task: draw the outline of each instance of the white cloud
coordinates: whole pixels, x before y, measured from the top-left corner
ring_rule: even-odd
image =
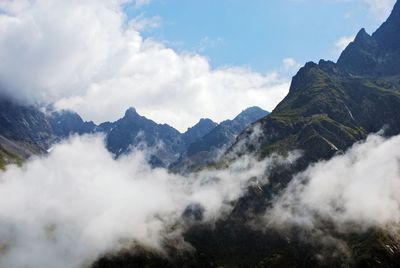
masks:
[[[154,25],[154,20],[144,21],[143,17],[130,24],[126,22],[125,14],[121,10],[123,4],[129,4],[133,2],[119,0],[51,1],[47,0],[27,1],[7,1],[0,18],[0,81],[3,86],[2,91],[29,102],[56,102],[57,107],[74,109],[86,119],[98,121],[114,120],[122,116],[126,108],[133,106],[141,113],[159,122],[166,122],[182,130],[198,121],[198,118],[209,117],[217,121],[232,117],[247,107],[255,105],[270,110],[288,93],[289,81],[281,78],[276,73],[260,74],[246,68],[232,67],[212,69],[207,58],[195,54],[179,53],[157,41],[143,38],[138,30],[144,26]]]
[[[344,232],[351,231],[362,232],[372,227],[390,230],[390,227],[397,226],[400,222],[400,136],[387,139],[373,134],[364,142],[356,145],[343,155],[337,156],[330,160],[318,163],[310,167],[304,172],[296,176],[281,196],[277,198],[274,208],[267,213],[266,218],[267,222],[276,226],[281,227],[287,224],[298,224],[304,227],[315,228],[322,221],[331,221],[338,231]]]
[[[338,53],[340,53],[354,40],[355,36],[342,36],[335,42],[335,46]]]
[[[150,4],[151,0],[134,0],[134,4],[135,8],[140,8],[146,5]]]
[[[351,2],[356,3],[360,3],[364,5],[369,9],[369,13],[376,19],[380,21],[385,20],[389,15],[396,1],[397,0],[325,0],[330,2],[347,3]],[[352,14],[353,13],[349,12],[348,12],[344,14],[345,19],[351,18]]]
[[[223,46],[224,44],[224,40],[221,38],[213,38],[206,36],[207,37],[203,37],[200,41],[199,44],[194,47],[194,51],[198,52],[199,53],[203,52],[208,49],[210,48],[214,48]]]
[[[115,161],[105,148],[101,137],[82,136],[77,137],[56,146],[48,156],[31,160],[22,167],[11,166],[4,172],[0,172],[0,194],[2,198],[0,205],[0,266],[17,268],[28,267],[52,267],[65,268],[86,267],[101,254],[137,244],[148,248],[162,250],[160,241],[171,236],[177,244],[180,232],[184,227],[181,216],[189,204],[198,204],[204,208],[203,222],[213,222],[230,211],[232,202],[242,195],[250,184],[266,184],[269,168],[277,164],[285,164],[289,161],[275,156],[259,163],[250,157],[245,157],[235,162],[226,170],[207,170],[184,177],[172,174],[163,169],[150,169],[142,153],[136,152]]]
[[[293,58],[287,58],[283,59],[282,63],[284,71],[287,72],[291,71],[291,72],[295,71],[299,71],[297,70],[302,66]]]
[[[130,27],[138,31],[141,31],[154,28],[159,28],[161,25],[161,21],[162,21],[161,17],[157,16],[151,17],[146,17],[142,14],[140,14],[130,21]]]
[[[368,6],[370,10],[371,13],[379,19],[382,20],[386,19],[389,15],[396,1],[397,0],[363,0]]]

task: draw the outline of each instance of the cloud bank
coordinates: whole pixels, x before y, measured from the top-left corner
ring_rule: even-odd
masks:
[[[386,139],[378,135],[372,135],[365,142],[354,145],[348,152],[343,155],[337,156],[330,160],[321,162],[311,166],[304,172],[296,176],[284,192],[277,199],[273,208],[267,212],[265,219],[271,226],[287,226],[298,225],[312,229],[316,227],[321,223],[321,219],[333,223],[337,231],[344,232],[362,232],[370,228],[380,228],[388,230],[400,223],[400,136]]]
[[[160,22],[140,16],[129,21],[123,10],[128,4],[138,8],[150,1],[106,0],[80,0],[62,1],[40,0],[5,0],[0,2],[0,76],[1,92],[30,103],[56,103],[57,108],[75,110],[86,119],[98,122],[118,119],[128,107],[135,106],[140,113],[161,123],[169,123],[181,130],[197,122],[198,118],[209,117],[217,122],[234,116],[247,107],[257,105],[270,110],[288,93],[289,81],[280,78],[277,73],[259,74],[247,68],[231,67],[212,69],[207,58],[196,54],[177,52],[158,41],[143,37],[140,32],[144,25],[157,26]]]
[[[104,253],[136,245],[162,251],[161,242],[167,238],[178,238],[183,227],[182,216],[188,206],[192,205],[203,208],[202,222],[211,223],[223,216],[231,210],[232,202],[242,195],[250,185],[267,183],[267,178],[270,168],[279,164],[287,164],[291,161],[277,157],[273,157],[261,162],[254,161],[251,157],[245,157],[233,163],[227,170],[207,170],[183,177],[171,174],[163,169],[151,169],[147,163],[145,155],[139,152],[114,160],[104,146],[102,137],[83,136],[75,137],[56,146],[48,156],[34,159],[26,163],[23,167],[11,166],[0,174],[0,194],[2,198],[0,205],[0,267],[12,267],[16,268],[29,267],[79,267],[89,264]]]

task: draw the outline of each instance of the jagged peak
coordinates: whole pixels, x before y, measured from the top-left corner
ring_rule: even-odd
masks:
[[[318,64],[312,61],[308,62],[302,67],[300,69],[293,78],[292,81],[289,91],[289,93],[297,92],[297,91],[307,87],[309,83],[311,83],[312,82],[315,75],[328,70],[331,71],[335,71],[336,65],[336,64],[330,61],[320,60]]]
[[[310,62],[306,62],[305,66],[303,67],[307,68],[316,67],[317,65],[318,64],[312,61],[308,61]]]
[[[204,123],[214,123],[217,124],[215,122],[208,118],[201,118],[197,124]]]
[[[131,107],[127,109],[125,113],[125,117],[127,116],[138,115],[138,114],[135,108],[133,107]]]
[[[266,111],[261,108],[257,106],[251,106],[253,107],[249,107],[242,111],[238,116],[243,115],[251,114],[256,113],[267,113],[267,111]]]
[[[356,41],[368,39],[371,37],[366,31],[365,28],[362,28],[357,34],[354,40],[354,42],[358,42]]]
[[[217,123],[208,118],[201,118],[196,124],[191,127],[190,127],[186,130],[188,131],[197,127],[202,126],[207,126],[212,125],[214,126],[219,125]]]
[[[300,69],[294,77],[295,80],[297,78],[295,77],[301,76],[306,72],[310,70],[311,69],[318,67],[318,64],[312,61],[307,62],[303,67],[300,68]]]
[[[249,107],[244,110],[232,120],[236,121],[241,120],[242,120],[249,117],[250,118],[256,118],[265,116],[269,114],[270,113],[257,106],[251,106],[253,107]]]

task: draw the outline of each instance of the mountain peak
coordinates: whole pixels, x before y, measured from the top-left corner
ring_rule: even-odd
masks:
[[[239,115],[247,114],[260,113],[267,113],[266,111],[261,108],[257,106],[251,106],[253,107],[249,107],[242,111]]]
[[[137,116],[139,115],[136,110],[135,108],[131,107],[127,109],[125,113],[125,117]]]
[[[211,119],[207,118],[201,118],[198,123],[198,124],[203,123],[213,122]]]
[[[371,37],[366,31],[365,28],[362,28],[357,34],[354,40],[354,42],[355,42],[368,39]]]
[[[200,127],[206,127],[211,126],[209,127],[214,127],[218,124],[216,123],[210,119],[208,118],[201,118],[195,125],[187,129],[189,130],[186,131],[190,131],[192,129]]]
[[[253,122],[266,116],[270,113],[256,106],[252,106],[254,107],[250,107],[244,110],[237,116],[233,119],[233,121],[248,122]]]
[[[218,125],[218,124],[207,118],[203,118],[199,120],[199,122],[192,127],[188,128],[188,129],[183,135],[183,139],[186,144],[188,144],[192,143],[198,139],[201,138],[207,134]]]

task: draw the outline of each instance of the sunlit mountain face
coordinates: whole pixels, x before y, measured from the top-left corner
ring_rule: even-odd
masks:
[[[158,27],[161,18],[148,18],[144,12],[133,19],[129,15],[151,5],[151,1],[6,1],[0,3],[0,127],[0,267],[32,268],[41,267],[79,268],[164,267],[400,267],[400,1],[364,2],[372,14],[386,14],[388,7],[393,9],[387,20],[371,35],[363,27],[344,49],[337,61],[308,62],[302,68],[294,59],[286,58],[280,71],[263,74],[246,67],[230,66],[212,67],[208,58],[197,53],[181,52],[169,43],[145,37],[145,27]],[[290,84],[285,76],[292,67],[297,70]]]

